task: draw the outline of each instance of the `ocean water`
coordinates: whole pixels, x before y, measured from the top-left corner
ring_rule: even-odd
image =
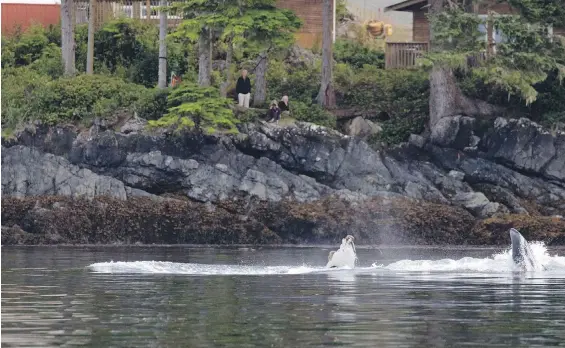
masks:
[[[346,346],[351,347],[533,347],[565,346],[565,249],[549,249],[540,243],[531,243],[539,266],[524,273],[512,264],[510,251],[504,248],[411,247],[367,248],[357,246],[358,265],[353,269],[325,269],[328,252],[338,247],[254,247],[213,248],[182,246],[148,247],[143,246],[49,247],[2,247],[2,345],[9,347],[300,347]]]

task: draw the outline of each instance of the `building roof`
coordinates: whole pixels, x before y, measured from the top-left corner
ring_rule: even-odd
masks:
[[[420,5],[420,7],[427,5],[428,1],[429,0],[407,0],[396,4],[385,7],[384,11],[386,12],[391,11],[405,11],[412,12],[417,5]]]

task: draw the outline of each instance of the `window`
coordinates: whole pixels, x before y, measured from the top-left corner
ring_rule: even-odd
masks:
[[[506,38],[502,32],[502,31],[498,30],[494,27],[491,33],[491,39],[494,44],[502,43],[506,41]],[[480,32],[484,34],[484,40],[488,42],[488,30],[486,21],[489,17],[486,15],[479,15],[479,19],[480,18],[486,22],[481,24],[480,24],[478,29],[479,31]]]

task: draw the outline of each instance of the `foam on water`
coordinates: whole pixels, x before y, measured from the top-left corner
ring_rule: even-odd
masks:
[[[392,263],[388,265],[379,265],[375,262],[372,266],[375,268],[380,268],[398,272],[470,272],[493,273],[505,273],[514,271],[519,269],[512,260],[512,253],[511,248],[487,258],[478,258],[466,257],[456,260],[452,259],[430,260],[403,260]],[[529,244],[534,255],[536,262],[533,269],[529,269],[526,271],[550,271],[554,270],[561,271],[565,271],[565,257],[549,255],[546,247],[543,242],[530,242]]]
[[[326,270],[322,267],[311,267],[306,265],[298,266],[264,266],[242,265],[229,265],[207,264],[185,263],[166,262],[156,261],[135,261],[133,262],[105,262],[92,264],[87,267],[91,271],[99,273],[148,274],[175,274],[198,275],[265,275],[288,274],[302,274],[322,271]]]
[[[364,267],[358,268],[344,267],[329,269],[325,267],[304,265],[282,266],[238,265],[183,263],[152,261],[114,262],[105,262],[92,264],[87,267],[91,271],[100,273],[141,274],[174,274],[197,275],[284,275],[318,273],[325,273],[339,275],[344,273],[355,273],[381,269],[396,273],[409,272],[448,272],[501,273],[506,273],[518,270],[512,259],[511,248],[486,258],[465,257],[457,260],[452,259],[430,260],[403,260],[384,265],[375,263],[370,267]],[[565,272],[565,257],[549,254],[543,242],[531,242],[529,244],[536,260],[535,269],[527,271],[555,271],[560,274]]]

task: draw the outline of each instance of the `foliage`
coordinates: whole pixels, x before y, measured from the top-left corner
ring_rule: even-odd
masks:
[[[410,134],[419,134],[424,131],[426,125],[429,120],[428,114],[415,113],[404,117],[396,117],[381,123],[382,130],[381,132],[371,136],[368,140],[369,143],[376,145],[392,145],[407,141]]]
[[[15,128],[20,124],[32,118],[31,111],[29,108],[29,104],[33,97],[35,90],[50,83],[50,77],[41,74],[35,70],[28,67],[19,67],[17,68],[3,68],[1,73],[2,80],[1,117],[2,129]]]
[[[149,120],[156,120],[160,118],[167,113],[168,103],[168,97],[171,91],[168,87],[164,89],[146,89],[142,95],[141,94],[139,98],[135,105],[135,108],[137,112],[139,117]]]
[[[336,128],[336,120],[335,116],[331,113],[327,111],[320,106],[316,104],[309,104],[299,101],[290,103],[291,109],[291,117],[299,121],[315,123],[315,124],[323,126],[330,128]]]
[[[369,118],[375,118],[386,119],[382,124],[383,131],[371,140],[393,144],[406,141],[411,133],[417,134],[423,131],[428,118],[429,83],[426,73],[420,71],[386,70],[378,69],[372,66],[364,66],[348,84],[337,86],[338,96],[338,103],[345,107],[351,107],[365,112]]]
[[[51,27],[45,28],[39,25],[33,25],[24,32],[19,32],[10,37],[2,37],[2,68],[24,66],[30,64],[41,57],[46,47],[50,45],[60,46],[60,27]]]
[[[119,78],[97,75],[80,75],[72,78],[60,78],[49,82],[37,88],[33,92],[29,101],[28,111],[30,116],[51,124],[62,122],[75,121],[96,116],[107,116],[117,108],[124,107],[131,107],[145,91],[145,87],[129,83]]]
[[[522,14],[514,15],[496,16],[491,13],[485,21],[475,14],[466,12],[462,7],[453,5],[430,18],[434,36],[431,54],[426,59],[433,64],[447,65],[453,68],[468,69],[466,57],[480,55],[486,48],[485,34],[480,32],[479,28],[492,24],[503,36],[503,41],[496,44],[496,54],[491,57],[477,67],[471,69],[471,73],[483,80],[485,84],[504,90],[510,95],[517,95],[528,105],[535,101],[538,95],[535,85],[543,82],[551,71],[558,71],[559,79],[565,78],[565,50],[562,43],[550,36],[546,24],[557,24],[563,21],[559,16],[553,16],[554,12],[563,11],[560,7],[557,11],[557,0],[511,0],[512,4],[522,10]]]
[[[339,22],[343,22],[347,20],[351,20],[354,19],[352,14],[348,11],[347,6],[347,1],[345,0],[336,0],[336,18]]]
[[[335,41],[334,50],[334,59],[339,63],[346,63],[357,69],[361,68],[365,65],[373,65],[380,68],[384,68],[384,51],[375,49],[362,44],[356,41],[339,39]]]
[[[185,19],[178,27],[173,36],[186,38],[196,42],[202,30],[209,29],[213,31],[215,36],[225,42],[230,41],[235,45],[257,46],[270,48],[287,47],[294,41],[293,33],[301,26],[301,22],[292,11],[276,8],[274,0],[253,0],[237,1],[233,0],[223,1],[216,0],[212,1],[189,0],[173,2],[171,9],[182,12]],[[256,52],[263,51],[259,47]]]
[[[228,133],[237,133],[236,125],[239,121],[234,116],[232,111],[228,106],[232,103],[229,99],[220,97],[218,89],[211,87],[200,87],[193,83],[184,83],[179,87],[174,89],[169,96],[168,107],[168,113],[156,121],[149,121],[150,127],[172,127],[176,130],[189,129],[193,129],[210,134],[219,130]]]
[[[310,105],[318,92],[320,84],[320,65],[309,66],[299,69],[288,65],[280,61],[271,61],[268,67],[267,74],[267,88],[269,100],[279,100],[284,95],[288,95],[290,100],[295,101],[300,101],[308,105]]]

